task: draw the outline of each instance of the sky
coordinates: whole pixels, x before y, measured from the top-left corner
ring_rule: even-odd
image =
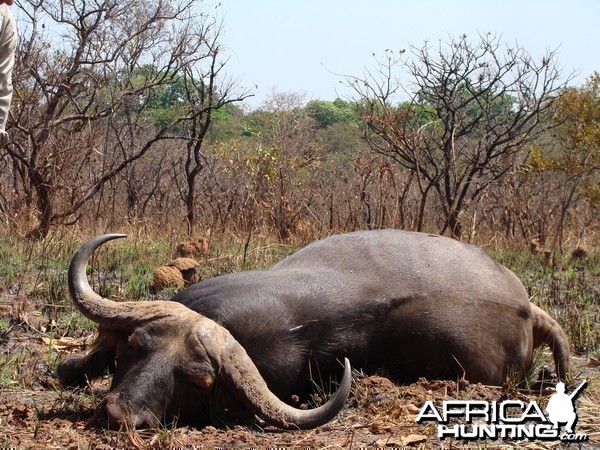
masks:
[[[316,99],[332,101],[338,97],[347,99],[351,93],[344,83],[345,76],[362,76],[367,69],[376,67],[373,54],[382,56],[386,49],[408,49],[410,45],[421,46],[427,39],[432,45],[465,34],[477,41],[479,34],[490,33],[501,36],[501,42],[510,45],[517,42],[532,56],[541,58],[550,50],[558,49],[557,59],[565,77],[575,71],[579,73],[573,80],[572,85],[583,84],[588,76],[600,69],[600,0],[445,0],[221,0],[217,8],[224,24],[223,43],[229,53],[227,74],[238,80],[238,84],[252,90],[255,95],[244,103],[249,109],[258,107],[275,92],[303,94],[306,101]]]

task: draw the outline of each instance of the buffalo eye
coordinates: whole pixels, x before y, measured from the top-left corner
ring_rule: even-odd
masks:
[[[143,335],[141,335],[138,333],[132,333],[127,340],[127,349],[135,355],[143,355],[147,353],[147,345]]]
[[[200,386],[201,387],[206,389],[211,387],[214,381],[214,377],[211,375],[207,373],[203,374],[193,374],[189,377],[192,383]]]

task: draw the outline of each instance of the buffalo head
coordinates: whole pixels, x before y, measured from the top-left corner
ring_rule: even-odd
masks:
[[[247,353],[224,327],[179,303],[170,301],[115,302],[102,297],[93,291],[86,278],[85,267],[94,250],[107,241],[125,236],[113,234],[92,238],[80,248],[71,261],[68,278],[70,294],[75,305],[81,313],[99,325],[99,336],[97,342],[88,354],[68,356],[58,366],[57,375],[61,383],[67,385],[83,385],[90,379],[97,378],[108,370],[114,373],[109,395],[100,404],[99,417],[110,427],[128,426],[133,427],[155,426],[174,419],[193,420],[207,415],[213,407],[223,404],[214,399],[224,397],[243,404],[267,422],[282,428],[311,428],[327,422],[341,410],[349,393],[351,378],[349,361],[345,360],[345,373],[338,390],[326,404],[313,410],[298,410],[283,402],[272,393]]]

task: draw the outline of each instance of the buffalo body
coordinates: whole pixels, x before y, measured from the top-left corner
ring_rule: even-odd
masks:
[[[59,377],[67,384],[81,383],[83,379],[97,376],[117,359],[112,389],[102,406],[111,423],[153,424],[145,410],[161,420],[167,413],[191,416],[195,408],[205,407],[215,379],[225,373],[222,385],[232,391],[232,397],[246,404],[265,419],[280,426],[313,427],[331,418],[340,408],[349,388],[348,365],[337,397],[305,421],[303,413],[277,404],[273,415],[242,387],[246,374],[227,375],[242,359],[258,371],[250,375],[267,383],[260,395],[288,402],[292,395],[307,395],[313,383],[327,381],[344,371],[341,363],[346,357],[354,367],[368,373],[381,370],[396,380],[409,381],[418,377],[464,379],[500,386],[509,374],[524,374],[531,366],[534,347],[548,342],[553,350],[558,375],[564,378],[569,366],[568,342],[560,326],[542,310],[530,303],[523,285],[512,272],[486,255],[481,249],[442,236],[394,230],[356,232],[334,236],[313,243],[267,270],[233,273],[201,281],[176,294],[169,302],[138,302],[125,307],[125,313],[90,291],[83,273],[70,270],[71,293],[79,310],[100,324],[101,338],[89,355],[67,358],[58,369]],[[80,268],[93,249],[115,235],[98,239],[74,265]],[[115,315],[122,324],[114,327]],[[170,387],[161,391],[161,383]],[[193,396],[199,401],[190,405]]]

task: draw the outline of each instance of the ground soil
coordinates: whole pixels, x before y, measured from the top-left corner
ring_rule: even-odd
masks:
[[[240,424],[231,421],[200,428],[192,426],[168,427],[158,430],[108,431],[92,423],[94,410],[108,390],[107,380],[102,380],[83,393],[58,388],[51,375],[52,360],[89,342],[89,335],[83,335],[79,338],[49,339],[51,333],[40,330],[40,324],[33,325],[34,319],[25,315],[23,325],[13,328],[1,343],[0,349],[8,365],[3,368],[3,382],[0,394],[0,448],[54,449],[175,448],[390,448],[442,448],[449,449],[522,447],[532,449],[553,449],[567,446],[559,441],[487,441],[475,443],[445,438],[442,442],[437,437],[437,424],[433,422],[416,423],[415,418],[426,401],[431,399],[437,404],[449,399],[502,401],[506,399],[535,400],[545,407],[551,389],[536,393],[464,382],[423,380],[407,385],[397,385],[382,376],[357,376],[350,400],[338,418],[314,430],[284,431],[257,422]],[[574,357],[574,385],[583,378],[589,378],[589,387],[577,400],[578,423],[576,432],[588,434],[588,442],[571,444],[570,448],[600,448],[600,374],[596,360],[582,357]],[[7,381],[6,373],[20,373],[16,382]]]

